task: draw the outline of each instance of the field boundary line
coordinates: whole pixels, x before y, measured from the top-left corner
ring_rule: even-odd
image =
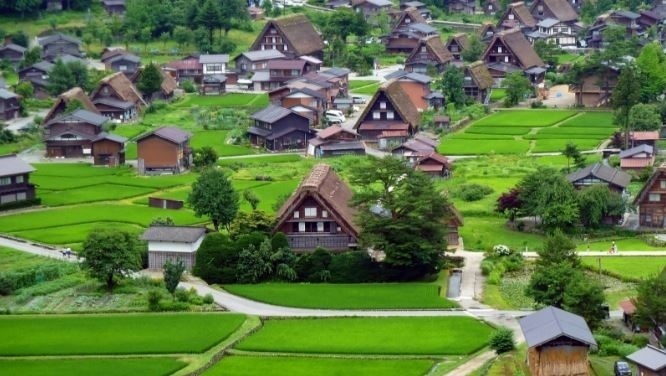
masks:
[[[0,360],[66,360],[89,359],[114,359],[137,358],[180,358],[191,355],[196,353],[148,353],[144,354],[131,353],[127,354],[102,354],[80,355],[39,355],[17,356],[0,356]]]
[[[429,354],[359,354],[350,353],[348,354],[342,353],[308,353],[300,352],[296,353],[286,352],[240,350],[238,349],[231,349],[226,352],[232,355],[245,356],[268,357],[283,357],[308,358],[350,359],[381,360],[445,360],[449,357],[460,357],[465,355],[449,354],[441,354],[437,355]]]

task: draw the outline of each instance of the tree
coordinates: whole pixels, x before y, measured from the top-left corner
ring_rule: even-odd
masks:
[[[546,267],[537,267],[531,277],[528,285],[525,291],[526,295],[533,298],[536,303],[543,305],[551,305],[559,308],[563,308],[566,289],[573,278],[578,278],[582,272],[567,262],[559,262]]]
[[[495,211],[504,214],[508,216],[510,221],[513,222],[517,213],[522,207],[523,203],[520,198],[521,193],[519,187],[514,187],[509,191],[504,193],[497,199]]]
[[[34,94],[34,89],[32,83],[29,81],[22,81],[17,84],[15,88],[15,92],[21,96],[23,98],[31,98]]]
[[[552,234],[548,235],[545,240],[542,249],[537,252],[539,256],[537,260],[537,265],[547,268],[553,265],[565,262],[573,267],[578,268],[581,264],[580,258],[576,252],[576,245],[572,240],[565,236],[561,230],[555,230]]]
[[[256,283],[272,273],[272,266],[270,258],[272,253],[271,244],[270,240],[267,237],[261,244],[258,249],[254,245],[250,245],[249,247],[242,250],[239,256],[236,275],[238,283]]]
[[[496,354],[500,354],[512,351],[515,349],[515,343],[513,331],[511,329],[504,327],[500,327],[492,336],[489,343],[491,349],[495,350]]]
[[[391,156],[379,159],[371,158],[365,163],[353,167],[351,182],[358,187],[363,187],[361,191],[355,193],[351,204],[359,210],[358,222],[361,226],[360,239],[365,246],[384,251],[386,255],[384,264],[396,272],[394,278],[403,279],[417,278],[429,273],[439,271],[442,253],[446,250],[446,241],[445,222],[451,213],[447,199],[436,189],[432,180],[424,174],[413,170],[403,160]]]
[[[116,229],[102,228],[98,228],[89,233],[83,245],[83,250],[80,254],[84,261],[80,264],[91,276],[105,283],[108,289],[112,289],[116,283],[118,279],[129,276],[132,272],[137,271],[141,269],[141,258],[138,249],[138,242],[135,234],[129,232]]]
[[[70,85],[72,87],[80,87],[84,89],[84,91],[91,89],[91,85],[89,79],[89,73],[87,68],[85,64],[79,61],[74,61],[66,63],[67,67],[71,73],[72,81]]]
[[[579,215],[577,203],[574,189],[570,182],[556,170],[548,167],[539,167],[536,171],[528,175],[522,179],[518,186],[521,193],[520,198],[523,204],[521,210],[522,214],[541,217],[542,226],[547,230],[553,230],[558,228],[563,229],[571,228],[578,221]]]
[[[617,84],[613,92],[611,100],[612,107],[615,111],[615,119],[617,124],[621,126],[624,132],[624,149],[628,148],[629,140],[630,122],[629,116],[631,108],[639,102],[640,96],[640,82],[633,67],[627,66],[620,73]]]
[[[162,75],[159,69],[155,64],[151,62],[144,68],[139,79],[137,83],[137,88],[143,93],[144,97],[152,98],[153,94],[161,90],[161,87],[163,79]]]
[[[339,9],[330,13],[330,15],[326,18],[322,32],[330,39],[334,37],[339,38],[343,41],[346,41],[348,36],[353,34],[359,38],[363,39],[370,33],[370,27],[368,23],[361,12],[354,12],[350,9]]]
[[[152,34],[150,28],[146,27],[145,27],[141,29],[137,35],[137,40],[143,44],[144,46],[144,52],[146,52],[148,43],[150,42],[152,38]]]
[[[636,64],[641,80],[641,102],[651,102],[656,100],[658,96],[666,91],[666,57],[660,44],[656,41],[645,44],[636,60]]]
[[[532,92],[532,87],[528,79],[520,71],[507,74],[503,82],[506,88],[506,96],[503,104],[507,107],[513,106],[525,99],[526,95]]]
[[[174,262],[169,258],[164,264],[164,280],[166,289],[174,296],[177,287],[181,279],[182,275],[185,270],[182,260],[178,259],[178,260]]]
[[[636,103],[629,111],[629,126],[631,130],[640,131],[652,131],[659,130],[662,125],[661,115],[658,107],[653,104]]]
[[[175,224],[172,218],[170,217],[158,217],[154,219],[153,219],[150,224],[149,226],[175,226]]]
[[[37,12],[42,2],[41,0],[15,0],[15,10],[21,14],[21,18],[25,18],[24,17],[26,13],[33,13]]]
[[[605,299],[603,289],[599,283],[586,276],[582,273],[577,273],[569,282],[565,290],[563,300],[563,305],[564,309],[575,314],[582,316],[590,327],[595,330],[605,317],[606,313],[603,307]]]
[[[249,21],[249,14],[247,10],[247,2],[244,0],[225,0],[222,7],[219,8],[219,26],[223,29],[226,36],[231,29]]]
[[[666,267],[661,274],[652,276],[643,280],[638,284],[637,291],[637,296],[634,302],[636,309],[636,320],[642,327],[655,329],[660,325],[666,322]]]
[[[19,45],[23,47],[28,48],[29,43],[29,39],[28,35],[23,31],[21,30],[16,32],[11,35],[11,39],[13,43]]]
[[[221,16],[221,12],[220,8],[219,3],[213,0],[206,0],[203,4],[198,15],[198,22],[201,26],[207,30],[208,34],[208,42],[211,47],[213,44],[213,31],[218,28],[222,26]]]
[[[562,53],[562,49],[558,45],[554,43],[550,43],[542,39],[537,39],[534,43],[533,47],[538,56],[548,65],[554,68],[557,64],[557,57]]]
[[[577,196],[580,214],[581,223],[587,228],[597,228],[603,224],[603,220],[608,217],[620,217],[624,214],[626,207],[626,203],[620,194],[610,190],[607,186],[597,184],[578,191]]]
[[[457,106],[462,107],[465,103],[465,96],[463,88],[464,75],[461,69],[454,66],[449,66],[444,72],[441,78],[437,83],[437,88],[441,91],[445,98],[447,103],[453,103]]]
[[[585,163],[585,159],[582,155],[578,149],[577,145],[572,142],[568,142],[565,148],[562,153],[567,159],[567,172],[570,172],[570,162],[573,158],[574,164],[577,168],[583,168]]]
[[[213,147],[209,146],[204,146],[200,148],[195,150],[194,155],[193,162],[196,167],[201,169],[210,167],[214,166],[218,159],[217,153]]]
[[[34,47],[29,49],[28,49],[25,54],[23,61],[21,61],[21,67],[28,67],[34,64],[39,61],[40,61],[41,57],[41,49],[38,47]]]
[[[188,197],[188,201],[198,217],[205,215],[210,218],[216,231],[218,231],[220,224],[229,230],[229,225],[237,214],[239,206],[239,196],[232,186],[231,182],[222,170],[218,170],[210,167],[203,172],[192,185],[192,191]]]
[[[253,211],[255,211],[260,201],[259,197],[250,190],[248,189],[247,189],[243,191],[243,197],[245,201],[249,203],[252,208]]]
[[[181,26],[176,26],[173,33],[173,37],[175,41],[181,49],[185,45],[189,44],[193,38],[193,32],[189,29],[185,27]]]
[[[478,60],[481,56],[485,50],[486,46],[476,34],[471,34],[468,39],[468,43],[469,43],[468,47],[461,52],[461,56],[465,62],[474,62]]]
[[[229,233],[234,239],[246,234],[255,233],[259,232],[260,233],[269,234],[273,228],[274,218],[263,211],[254,210],[250,212],[239,212],[229,226]]]

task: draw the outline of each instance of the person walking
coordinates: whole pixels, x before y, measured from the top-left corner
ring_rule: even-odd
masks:
[[[615,241],[612,241],[611,252],[613,254],[617,254],[617,246]]]

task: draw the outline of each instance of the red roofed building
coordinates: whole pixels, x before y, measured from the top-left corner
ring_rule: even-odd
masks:
[[[630,146],[633,147],[640,145],[649,145],[656,148],[656,142],[660,137],[658,131],[635,131],[630,133],[629,142],[630,140]]]
[[[189,56],[181,60],[171,61],[164,66],[164,70],[174,77],[180,85],[185,80],[191,80],[197,83],[201,82],[203,75],[203,64],[199,63],[199,58],[195,56]]]

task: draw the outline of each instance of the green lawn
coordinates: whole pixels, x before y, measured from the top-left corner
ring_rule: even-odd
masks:
[[[568,143],[572,143],[576,144],[579,150],[591,150],[596,148],[600,143],[600,139],[570,139],[540,139],[535,141],[535,146],[530,150],[534,153],[545,152],[555,152],[564,150]]]
[[[490,101],[493,102],[498,102],[502,100],[506,97],[506,89],[502,88],[493,88],[491,91]]]
[[[509,126],[532,127],[542,127],[549,126],[562,121],[576,114],[576,111],[560,110],[508,110],[506,111],[499,111],[481,119],[473,124],[477,126]]]
[[[649,245],[643,240],[634,236],[633,238],[613,239],[608,239],[579,244],[577,248],[578,251],[585,251],[589,248],[590,251],[608,251],[611,247],[613,241],[615,241],[619,251],[627,251],[646,250],[653,251],[657,250],[662,251],[666,251],[663,247],[658,247]]]
[[[504,127],[477,126],[476,126],[473,126],[465,130],[465,133],[470,134],[500,135],[524,135],[528,133],[532,129],[525,127],[512,127],[508,126]]]
[[[65,359],[25,360],[21,359],[7,360],[0,360],[0,368],[3,374],[22,376],[50,376],[73,375],[118,376],[134,375],[157,376],[168,375],[184,367],[186,363],[173,358],[163,357],[153,358],[110,358],[106,359],[100,358]]]
[[[666,251],[664,256],[657,256],[653,257],[647,256],[620,256],[598,257],[582,257],[583,264],[591,266],[594,270],[598,270],[599,260],[601,260],[601,268],[614,274],[632,278],[645,278],[660,273],[666,266]]]
[[[580,127],[561,127],[540,129],[535,135],[534,139],[548,138],[552,136],[552,138],[594,138],[598,139],[601,137],[607,137],[611,136],[613,132],[613,128],[593,127],[586,127],[582,126]]]
[[[613,124],[613,112],[586,112],[579,115],[571,118],[559,125],[561,127],[589,127],[612,128],[617,128],[617,126]]]
[[[146,195],[154,191],[155,189],[113,184],[98,184],[92,186],[45,193],[39,195],[43,204],[50,206],[57,206],[100,201],[119,200],[137,196]]]
[[[316,319],[275,319],[265,321],[263,328],[239,343],[236,348],[243,350],[271,352],[351,354],[419,354],[442,355],[464,355],[473,353],[486,345],[493,329],[479,320],[468,317],[393,317],[391,318],[338,318]]]
[[[104,222],[102,223],[85,223],[52,227],[48,227],[21,231],[14,231],[13,234],[19,237],[33,240],[48,244],[61,245],[68,245],[76,243],[82,243],[90,232],[102,226],[105,228],[113,229],[117,231],[126,231],[138,234],[146,227],[135,224],[113,222]]]
[[[9,356],[42,355],[135,354],[166,353],[200,353],[226,338],[244,322],[245,316],[237,314],[209,314],[180,313],[176,314],[124,314],[35,316],[0,316],[0,331],[5,339],[12,339],[0,342],[0,355]]]
[[[234,294],[255,300],[278,305],[294,307],[336,309],[407,309],[430,308],[454,308],[456,304],[439,296],[439,290],[437,285],[432,283],[340,284],[304,284],[282,283],[268,283],[264,284],[244,285],[225,285],[224,289]]]
[[[348,83],[348,88],[351,90],[357,89],[366,86],[370,85],[379,84],[379,80],[350,80]]]
[[[297,154],[275,154],[273,155],[263,155],[254,157],[222,159],[218,161],[218,165],[222,166],[237,165],[257,165],[262,164],[267,165],[272,164],[294,162],[299,162],[304,159],[301,155]]]
[[[175,103],[173,107],[188,107],[195,106],[210,107],[214,106],[219,107],[264,107],[268,105],[268,96],[264,93],[259,94],[247,93],[228,93],[221,96],[204,96],[192,94],[188,95],[180,101]]]
[[[504,244],[515,250],[523,250],[527,247],[528,250],[533,251],[541,248],[544,240],[543,236],[535,234],[515,231],[511,230],[505,226],[506,219],[498,216],[468,216],[464,218],[466,224],[459,230],[464,240],[466,249],[475,250],[487,250],[498,244]]]
[[[191,143],[192,148],[197,149],[201,148],[205,146],[212,147],[220,157],[254,154],[256,149],[245,146],[232,144],[228,143],[228,135],[229,131],[223,130],[203,130],[194,132]]]
[[[246,356],[227,356],[203,374],[207,376],[263,376],[267,375],[276,376],[340,376],[344,375],[365,376],[418,376],[426,374],[433,365],[433,360],[385,360],[317,358],[297,357],[268,357]]]
[[[529,149],[529,141],[523,140],[513,140],[507,143],[506,140],[488,139],[456,139],[455,134],[451,137],[444,137],[437,150],[446,155],[465,155],[488,154],[525,154]]]
[[[18,270],[46,264],[60,263],[60,261],[49,259],[39,256],[4,247],[0,247],[0,273]]]
[[[365,86],[361,86],[350,90],[352,93],[357,94],[367,95],[371,96],[375,94],[379,88],[380,87],[380,83],[373,83],[375,84],[370,84]]]
[[[138,123],[136,124],[121,124],[117,125],[115,129],[110,132],[127,138],[132,139],[152,129],[144,124]]]

